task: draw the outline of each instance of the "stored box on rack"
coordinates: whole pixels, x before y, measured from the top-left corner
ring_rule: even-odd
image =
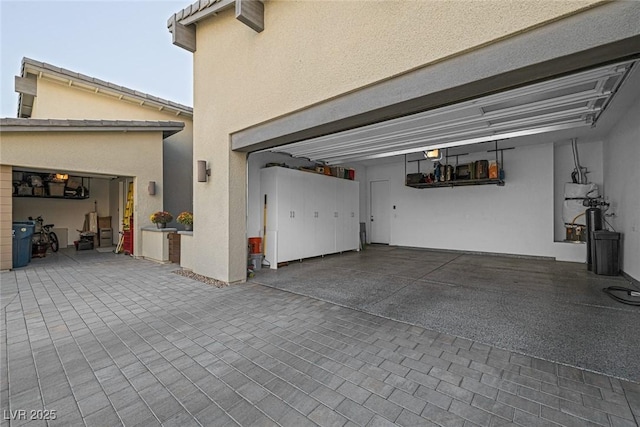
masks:
[[[489,168],[488,177],[491,179],[498,179],[499,177],[499,166],[497,161],[491,161],[489,164]]]
[[[479,160],[475,162],[475,178],[478,179],[484,179],[488,178],[488,161],[486,160]]]
[[[465,164],[457,166],[456,169],[456,179],[461,180],[466,180],[473,179],[475,174],[474,173],[474,164],[472,163],[468,163],[470,164]]]
[[[422,173],[409,173],[411,174],[407,174],[407,179],[406,177],[407,184],[415,184],[422,183],[426,182],[426,174]]]
[[[22,184],[17,187],[17,194],[21,196],[30,195],[28,196],[33,195],[33,188],[29,186],[26,184]]]
[[[49,195],[52,196],[57,196],[61,197],[64,196],[65,183],[59,183],[49,182],[48,185],[49,191]]]
[[[66,185],[69,189],[74,190],[78,189],[79,188],[83,185],[83,181],[81,177],[76,177],[70,176],[72,177],[69,177],[67,182]]]

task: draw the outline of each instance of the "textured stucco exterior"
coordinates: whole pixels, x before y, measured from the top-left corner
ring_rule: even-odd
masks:
[[[12,184],[11,180],[12,176],[12,170],[11,166],[4,165],[0,165],[0,270],[7,270],[12,268],[12,214]]]
[[[232,9],[198,22],[196,33],[197,50],[194,55],[194,159],[207,159],[211,166],[213,175],[207,184],[197,183],[194,188],[194,214],[198,219],[194,228],[194,242],[199,249],[194,262],[194,272],[232,282],[244,280],[246,272],[246,155],[229,150],[230,134],[430,64],[471,51],[596,5],[598,1],[505,2],[501,1],[463,2],[288,2],[274,1],[265,3],[265,31],[258,34],[236,21]]]
[[[161,121],[181,121],[185,123],[184,129],[164,140],[164,151],[163,166],[165,179],[163,188],[165,199],[165,209],[176,215],[183,211],[192,209],[192,154],[193,126],[192,117],[184,114],[179,115],[153,107],[118,99],[113,95],[104,94],[56,80],[45,76],[37,80],[37,96],[34,100],[31,118],[64,119],[138,120]]]
[[[162,131],[151,132],[2,132],[2,144],[0,144],[0,161],[4,169],[18,166],[25,169],[65,170],[84,173],[134,177],[134,254],[141,253],[140,227],[152,225],[149,219],[150,214],[163,208],[162,192],[153,196],[148,194],[147,185],[149,181],[155,181],[161,184],[163,179],[162,162]],[[10,172],[7,177],[2,173],[1,192],[0,196],[4,198],[6,185],[9,189],[9,198],[12,184]],[[12,228],[3,223],[1,229],[6,230]]]

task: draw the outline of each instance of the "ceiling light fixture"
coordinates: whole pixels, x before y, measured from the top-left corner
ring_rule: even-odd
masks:
[[[442,160],[443,156],[443,155],[440,149],[436,149],[432,150],[424,151],[424,157],[435,162]]]

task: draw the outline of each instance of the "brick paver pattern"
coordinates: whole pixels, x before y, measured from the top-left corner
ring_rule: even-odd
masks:
[[[415,426],[637,426],[640,390],[639,385],[530,357],[256,284],[242,284],[220,289],[171,273],[178,267],[108,255],[102,263],[53,265],[2,273],[1,399],[4,425],[71,425],[262,426],[381,426],[390,425]]]

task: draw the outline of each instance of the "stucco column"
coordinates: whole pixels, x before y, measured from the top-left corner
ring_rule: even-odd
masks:
[[[198,160],[205,160],[212,173],[206,182],[198,182],[194,175],[194,222],[193,231],[194,255],[193,272],[227,282],[246,281],[246,153],[231,152],[228,135],[207,117],[206,111],[199,110],[194,117],[194,137],[200,143],[194,146],[194,171]]]

